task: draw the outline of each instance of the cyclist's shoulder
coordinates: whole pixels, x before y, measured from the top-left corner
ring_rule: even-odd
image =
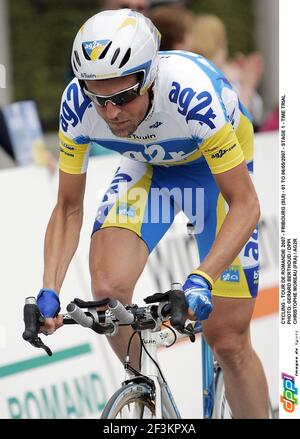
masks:
[[[93,111],[93,107],[91,102],[89,98],[84,94],[80,86],[77,78],[73,78],[66,87],[62,95],[60,111],[60,129],[66,134],[69,130],[76,131],[80,130],[85,131],[85,127],[84,125],[88,123],[86,115],[89,111]]]
[[[158,104],[155,108],[172,116],[179,123],[183,123],[189,133],[202,137],[206,137],[211,135],[222,127],[227,122],[226,105],[223,99],[223,94],[221,88],[223,81],[217,81],[221,74],[206,59],[190,52],[180,51],[171,51],[169,52],[160,52],[160,58],[158,79],[156,87],[156,91]]]
[[[222,72],[217,67],[204,57],[190,52],[180,51],[166,51],[160,53],[160,57],[158,81],[158,93],[161,102],[168,106],[175,102],[187,108],[188,103],[194,102],[205,107],[209,104],[213,106],[214,110],[218,112],[223,112],[229,95],[232,100],[232,94],[238,99],[237,94],[230,83]]]
[[[225,76],[212,62],[200,55],[190,52],[182,51],[176,50],[178,51],[165,51],[159,52],[160,59],[159,66],[159,74],[162,78],[167,80],[172,78],[174,81],[179,80],[193,88],[198,89],[199,86],[209,88],[212,90],[219,91],[220,87],[225,86],[229,88],[233,87]]]
[[[91,100],[84,94],[80,86],[78,79],[75,76],[68,84],[65,88],[63,92],[61,101],[63,105],[67,106],[71,108],[75,111],[79,113],[83,112],[88,108],[92,108]]]

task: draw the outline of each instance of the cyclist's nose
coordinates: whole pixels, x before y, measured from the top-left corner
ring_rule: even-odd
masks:
[[[113,104],[112,102],[108,101],[106,104],[105,109],[107,117],[112,120],[117,118],[121,111],[122,111],[119,106]]]

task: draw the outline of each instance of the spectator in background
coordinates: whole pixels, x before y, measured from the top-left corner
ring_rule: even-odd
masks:
[[[228,54],[228,46],[227,33],[224,24],[218,17],[213,15],[204,14],[202,15],[197,15],[195,18],[192,29],[192,33],[194,38],[194,52],[198,53],[210,60],[219,68],[223,68],[227,60]]]
[[[103,9],[106,10],[112,10],[126,8],[132,9],[144,14],[146,14],[150,5],[150,0],[105,0],[103,3]]]
[[[241,100],[250,112],[253,118],[255,128],[258,128],[262,121],[263,113],[263,103],[261,98],[257,91],[263,72],[263,58],[258,52],[254,52],[248,55],[238,54],[233,59],[228,59],[228,41],[226,29],[223,23],[218,16],[207,14],[196,16],[192,29],[192,33],[194,38],[194,46],[193,51],[202,55],[210,60],[224,73],[237,89]]]
[[[191,3],[191,1],[189,0],[151,0],[150,4],[151,2],[150,8],[152,9],[159,6],[164,6],[168,5],[169,6],[174,5],[178,5],[185,6],[189,3]]]
[[[266,117],[259,130],[259,132],[276,131],[280,130],[279,129],[279,105],[278,100],[273,107],[273,108],[266,116]]]
[[[149,17],[161,34],[161,41],[160,50],[164,51],[167,50],[185,50],[189,51],[193,50],[194,44],[194,39],[191,30],[194,19],[194,14],[183,6],[179,5],[166,5],[164,6],[159,6],[150,11]]]

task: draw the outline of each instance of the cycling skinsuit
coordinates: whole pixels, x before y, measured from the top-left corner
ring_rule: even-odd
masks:
[[[60,169],[66,173],[77,174],[85,173],[87,169],[90,145],[97,144],[118,152],[122,155],[120,164],[107,191],[102,200],[96,216],[93,232],[106,227],[121,227],[131,230],[142,238],[151,252],[169,228],[178,212],[182,210],[196,224],[196,237],[201,261],[207,255],[224,220],[228,208],[215,182],[213,175],[227,171],[246,161],[249,172],[253,173],[253,129],[248,112],[239,100],[230,83],[216,67],[203,57],[184,51],[160,52],[159,72],[154,84],[152,106],[147,116],[132,135],[127,138],[120,138],[113,135],[105,121],[99,116],[90,100],[83,94],[76,78],[70,83],[63,94],[60,117]],[[223,272],[215,284],[213,295],[227,297],[256,297],[258,288],[258,231],[256,227],[248,241],[228,269]]]

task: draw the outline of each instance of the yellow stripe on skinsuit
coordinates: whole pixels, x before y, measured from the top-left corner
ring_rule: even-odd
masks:
[[[133,231],[139,236],[141,236],[141,228],[143,223],[146,205],[147,205],[148,197],[153,175],[153,169],[150,165],[146,165],[147,168],[145,174],[133,185],[129,189],[125,194],[120,197],[110,210],[101,228],[114,227],[118,227]],[[129,211],[135,214],[131,217],[128,213]],[[125,212],[120,214],[120,210]]]
[[[197,160],[203,155],[207,161],[211,169],[212,173],[218,173],[223,172],[232,168],[243,161],[244,158],[237,138],[230,123],[226,123],[219,131],[204,141],[203,145],[199,145],[199,149],[192,154],[187,158],[180,161],[164,161],[160,164],[167,165],[180,165],[192,162]],[[224,165],[221,166],[221,169],[218,169],[218,164],[212,167],[212,163],[214,160],[210,158],[210,155],[215,154],[221,149],[232,146],[232,145],[236,144],[234,150],[230,151],[225,154],[225,158],[227,159],[229,153],[231,158],[232,163],[228,162],[228,166]],[[226,160],[224,159],[222,163]]]
[[[222,281],[218,278],[214,286],[213,291],[213,295],[218,297],[239,298],[250,298],[252,297],[250,292],[245,274],[240,261],[238,255],[234,260],[230,266],[239,269],[240,282],[230,282]],[[218,233],[224,221],[226,214],[225,201],[221,193],[218,198],[217,207],[217,227],[216,234]]]
[[[201,150],[209,166],[212,173],[215,174],[221,173],[229,170],[241,163],[244,159],[243,151],[233,128],[230,123],[226,123],[217,133],[205,140],[204,144],[201,145]]]
[[[89,151],[89,144],[78,144],[64,135],[60,130],[59,133],[59,143],[60,147],[59,162],[59,169],[67,173],[72,174],[81,174],[87,171],[85,166],[87,155]]]
[[[246,162],[253,160],[254,146],[254,131],[252,123],[249,120],[245,115],[241,114],[240,121],[238,126],[235,132],[243,151]]]

